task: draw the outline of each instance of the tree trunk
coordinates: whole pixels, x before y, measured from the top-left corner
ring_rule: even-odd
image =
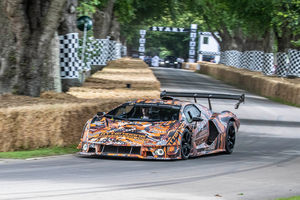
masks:
[[[78,5],[78,0],[67,0],[66,6],[64,7],[64,11],[63,13],[61,22],[58,28],[58,35],[64,35],[70,33],[75,33],[79,30],[77,30],[76,21],[77,17],[76,13],[76,9]]]
[[[245,51],[262,51],[268,53],[274,52],[273,51],[273,43],[274,43],[272,34],[273,34],[271,30],[266,30],[262,36],[254,35],[256,34],[248,35],[246,36],[243,43],[243,47],[242,50]]]
[[[114,15],[111,25],[109,35],[113,41],[114,40],[120,42],[120,24],[115,16]]]
[[[254,50],[258,51],[262,51],[264,50],[263,47],[263,39],[258,38],[255,36],[251,36],[253,35],[249,36],[245,39],[244,47],[243,45],[243,51],[254,51]]]
[[[223,27],[219,32],[220,36],[222,39],[220,43],[220,47],[222,52],[229,50],[248,51],[255,50],[257,51],[272,52],[273,42],[272,32],[269,30],[266,31],[262,37],[260,37],[256,35],[245,35],[240,27],[230,32],[228,31],[226,27]]]
[[[60,72],[60,65],[59,54],[60,56],[59,47],[59,40],[58,35],[56,32],[55,35],[50,44],[49,51],[48,55],[46,56],[44,66],[43,64],[44,73],[47,72],[47,74],[43,74],[43,78],[44,77],[41,81],[41,89],[42,91],[46,91],[51,90],[57,92],[62,92],[62,86]]]
[[[263,38],[262,45],[263,43],[263,51],[266,53],[270,53],[274,52],[273,43],[274,45],[274,35],[273,31],[269,30],[267,30],[264,35]]]
[[[111,26],[113,18],[113,11],[115,0],[108,0],[106,7],[102,10],[97,9],[93,16],[94,22],[94,29],[93,27],[94,36],[95,38],[104,39],[110,34]]]
[[[243,41],[243,35],[241,31],[241,30],[238,29],[234,31],[234,32],[230,34],[226,27],[223,27],[221,31],[219,31],[221,39],[222,39],[220,45],[221,51],[234,50],[242,51]]]
[[[276,39],[277,41],[278,48],[278,52],[286,52],[292,47],[291,42],[291,41],[293,37],[293,36],[289,28],[287,27],[283,27],[285,31],[280,35],[277,30],[274,30]]]
[[[15,35],[12,30],[11,24],[10,24],[8,19],[4,13],[4,4],[0,2],[0,23],[2,27],[6,27],[0,29],[0,63],[0,94],[12,92],[14,86],[17,82],[17,78],[16,57],[17,57],[16,52],[16,44]]]
[[[49,75],[50,68],[47,64],[45,67],[45,61],[51,54],[49,56],[50,48],[50,44],[59,25],[62,13],[66,0],[4,0],[1,2],[2,6],[2,10],[7,18],[16,42],[15,61],[15,66],[17,71],[16,76],[17,82],[14,87],[17,94],[20,94],[32,96],[38,96],[43,88],[42,80],[47,80]]]

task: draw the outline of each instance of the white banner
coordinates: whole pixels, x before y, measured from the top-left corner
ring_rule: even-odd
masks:
[[[142,44],[146,43],[146,39],[142,38],[140,38],[139,41],[140,44]]]
[[[150,31],[157,31],[172,32],[188,32],[188,30],[184,28],[170,27],[160,27],[152,26],[154,27],[150,27]]]
[[[195,57],[196,51],[195,49],[196,45],[197,29],[197,24],[191,24],[190,33],[190,40],[189,47],[190,45],[189,54],[189,60],[187,61],[191,62],[195,62]]]
[[[146,30],[140,30],[140,35],[146,35]]]
[[[139,52],[145,52],[145,47],[139,47]]]

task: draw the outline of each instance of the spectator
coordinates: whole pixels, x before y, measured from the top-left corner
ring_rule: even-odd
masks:
[[[179,57],[178,56],[177,60],[176,60],[178,64],[177,63],[178,68],[182,68],[182,64],[184,61],[184,59],[183,59]]]
[[[158,67],[159,65],[159,58],[156,54],[152,59],[151,61],[151,65],[154,67]]]

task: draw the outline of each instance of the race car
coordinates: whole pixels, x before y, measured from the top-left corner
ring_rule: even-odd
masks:
[[[229,111],[224,111],[220,113],[213,113],[210,99],[226,99],[237,100],[236,109],[239,107],[240,103],[244,102],[245,95],[214,94],[204,93],[184,93],[170,92],[162,91],[160,99],[154,99],[138,100],[125,103],[119,106],[107,113],[99,112],[85,124],[78,147],[80,155],[92,155],[122,157],[166,160],[185,159],[213,153],[224,152],[228,154],[233,152],[237,132],[240,126],[240,122],[236,115]],[[197,98],[208,98],[209,108],[197,103]],[[194,98],[195,102],[177,99],[176,97],[187,97]]]

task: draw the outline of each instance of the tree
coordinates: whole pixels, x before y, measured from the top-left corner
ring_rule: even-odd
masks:
[[[97,6],[95,13],[93,14],[94,24],[94,28],[93,30],[95,39],[96,38],[105,39],[106,37],[110,35],[112,25],[115,20],[114,17],[114,10],[115,0],[108,0],[104,6]]]
[[[189,32],[185,33],[178,33],[158,32],[154,32],[148,31],[147,35],[146,54],[147,55],[155,56],[153,55],[156,54],[163,54],[162,58],[163,57],[170,55],[178,57],[181,57],[188,58],[189,42],[190,38],[189,37]]]
[[[58,34],[60,35],[64,35],[69,33],[73,33],[77,32],[77,28],[76,23],[77,14],[76,10],[78,6],[78,0],[67,0],[67,1],[64,7],[63,8],[63,12],[58,29]]]
[[[202,26],[202,31],[207,31],[212,32],[214,37],[219,43],[222,51],[231,50],[242,50],[242,35],[240,34],[242,25],[242,21],[238,20],[235,13],[233,9],[231,9],[225,1],[217,0],[191,0],[189,6],[189,7],[192,12],[194,17],[201,19],[205,22]],[[215,32],[218,32],[219,36],[216,35]]]
[[[242,30],[241,34],[244,36],[243,45],[244,46],[242,50],[258,50],[268,52],[272,52],[274,43],[273,37],[272,26],[272,16],[273,8],[271,0],[243,0],[239,1],[229,0],[225,0],[227,4],[230,9],[235,11],[237,19],[242,22]]]
[[[299,40],[299,22],[300,4],[299,0],[242,0],[238,1],[232,0],[194,0],[190,2],[190,7],[196,15],[196,17],[204,19],[207,29],[212,32],[219,32],[220,38],[215,37],[220,43],[222,51],[235,49],[240,51],[251,50],[259,50],[267,52],[271,52],[277,49],[280,51],[285,51],[290,48],[300,48],[296,45]]]
[[[1,3],[0,20],[7,24],[6,37],[0,39],[2,44],[11,45],[14,47],[5,49],[0,52],[2,59],[1,66],[5,62],[4,71],[1,75],[1,86],[5,85],[5,82],[7,78],[7,73],[11,73],[12,83],[9,88],[14,90],[18,94],[34,96],[39,96],[42,89],[47,89],[48,80],[51,69],[51,66],[45,66],[45,60],[50,57],[49,52],[51,52],[50,45],[58,28],[65,4],[67,0],[2,0]],[[7,41],[2,41],[7,39]]]
[[[253,16],[259,16],[255,9],[256,7],[251,3],[259,1],[249,1],[243,0],[239,1],[229,0],[195,0],[189,5],[195,14],[194,16],[204,20],[204,26],[201,26],[208,31],[212,32],[215,38],[219,43],[222,51],[231,50],[237,50],[241,51],[250,50],[265,50],[269,48],[268,44],[269,40],[264,38],[270,33],[270,25],[266,23],[263,18],[267,18],[261,14],[259,15],[261,18],[263,23],[259,20]],[[219,37],[214,33],[218,32]],[[256,5],[258,7],[262,5]],[[265,21],[269,21],[269,19]]]
[[[116,15],[120,21],[121,27],[121,35],[126,38],[129,53],[132,50],[136,50],[138,46],[139,30],[142,29],[148,30],[149,26],[162,26],[185,27],[189,27],[191,23],[198,23],[197,19],[195,20],[192,16],[191,12],[187,8],[185,1],[157,0],[147,1],[137,0],[129,0],[125,1],[117,1],[116,6]],[[153,33],[147,32],[147,49],[150,47],[152,53],[154,52],[158,52],[160,48],[169,49],[171,53],[175,55],[181,52],[186,52],[186,46],[184,45],[180,45],[182,40],[186,45],[188,37],[187,35],[159,33]],[[174,40],[179,42],[174,44]],[[152,46],[148,46],[149,44]]]
[[[286,52],[289,48],[293,48],[300,49],[300,1],[298,0],[291,0],[287,1],[273,0],[273,3],[274,11],[272,14],[272,18],[273,28],[277,41],[278,47],[278,51],[282,52]]]

